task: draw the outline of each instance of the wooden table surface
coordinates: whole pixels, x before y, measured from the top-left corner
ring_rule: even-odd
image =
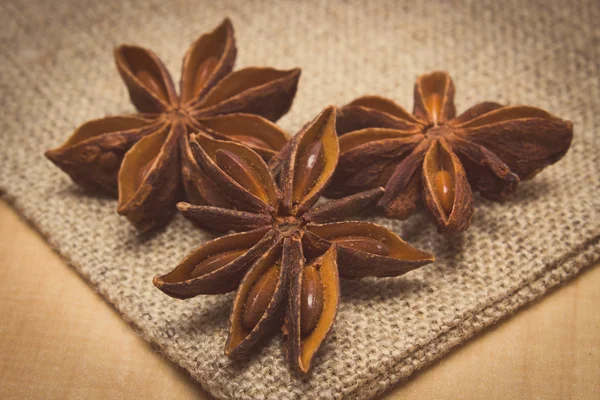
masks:
[[[0,203],[0,399],[199,399],[211,397],[181,369],[165,359],[135,333],[99,295],[43,241],[41,237],[4,202]],[[560,289],[456,349],[438,362],[413,376],[384,395],[384,399],[600,399],[600,268],[591,268]]]

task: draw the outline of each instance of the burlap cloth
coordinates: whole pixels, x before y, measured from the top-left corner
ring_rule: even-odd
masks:
[[[132,5],[125,1],[36,1],[0,3],[1,99],[0,185],[7,199],[41,232],[60,254],[146,338],[170,359],[186,369],[218,398],[366,398],[375,396],[481,330],[568,279],[600,258],[600,143],[598,136],[600,101],[600,8],[597,1],[539,1],[406,2],[355,1],[311,3],[303,2],[145,1]],[[186,301],[173,300],[152,287],[151,277],[167,272],[189,251],[210,238],[179,216],[165,231],[141,239],[125,219],[115,214],[116,201],[86,195],[41,155],[45,149],[59,145],[78,125],[92,118],[134,111],[112,61],[113,46],[126,41],[146,46],[159,53],[178,80],[182,54],[194,37],[215,27],[226,16],[233,18],[239,51],[238,66],[267,65],[282,68],[301,67],[303,72],[294,106],[280,124],[293,133],[327,104],[343,104],[365,93],[382,94],[412,108],[412,86],[416,75],[434,69],[448,69],[456,82],[458,111],[483,100],[536,105],[575,123],[575,139],[567,157],[520,187],[518,194],[502,206],[476,197],[476,212],[469,232],[449,239],[441,237],[423,212],[404,222],[379,221],[416,246],[436,253],[437,262],[400,278],[342,282],[342,299],[334,329],[320,351],[312,375],[299,380],[290,374],[281,349],[281,337],[277,337],[246,363],[231,363],[223,354],[231,295],[201,297]]]

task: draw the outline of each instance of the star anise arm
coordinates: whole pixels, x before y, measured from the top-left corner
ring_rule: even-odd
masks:
[[[447,123],[450,125],[459,125],[463,123],[467,122],[480,116],[487,113],[503,107],[503,105],[499,103],[493,102],[483,102],[475,105],[468,109],[452,120]]]
[[[367,96],[363,96],[352,101],[349,105],[352,106],[359,106],[385,113],[394,117],[411,125],[423,125],[425,122],[411,114],[400,105],[389,99],[378,96],[369,95]]]
[[[573,126],[571,122],[560,119],[541,109],[525,106],[511,106],[497,109],[458,126],[458,135],[483,146],[493,153],[507,165],[513,173],[517,174],[522,181],[531,178],[542,169],[558,161],[569,149],[573,136]]]
[[[267,161],[283,147],[287,145],[288,135],[273,123],[266,119],[256,115],[237,113],[204,118],[198,121],[190,120],[189,132],[204,132],[216,139],[240,142],[253,149]],[[200,167],[195,158],[191,149],[188,136],[184,136],[181,141],[182,157],[182,175],[185,189],[190,201],[197,204],[208,204],[221,207],[230,207],[229,203],[219,189]]]
[[[128,90],[131,101],[138,110],[143,113],[157,113],[164,112],[170,104],[177,104],[178,100],[174,85],[170,75],[164,64],[152,51],[137,46],[123,45],[117,48],[114,53],[117,68]]]
[[[356,132],[362,136],[361,141],[366,139],[371,135],[372,141],[361,144],[357,142],[352,144],[359,144],[354,147],[349,146],[344,139],[348,137],[350,141],[354,141],[355,132],[349,133],[340,137],[340,147],[345,149],[340,156],[335,174],[326,191],[326,196],[336,198],[360,191],[379,186],[385,186],[399,163],[410,154],[413,150],[423,139],[423,135],[414,131],[405,132],[396,130],[396,138],[384,139],[378,139],[387,136],[388,131],[375,128],[371,128]]]
[[[234,301],[229,323],[229,330],[225,348],[225,354],[232,358],[244,357],[263,339],[282,325],[282,321],[285,310],[285,300],[287,295],[290,270],[295,265],[301,262],[301,250],[298,242],[288,238],[279,240],[254,263],[245,275],[239,286]]]
[[[519,177],[510,170],[508,166],[493,153],[477,143],[454,137],[452,140],[452,147],[460,159],[464,168],[473,191],[479,191],[483,197],[493,200],[502,200],[516,191],[520,181]]]
[[[210,133],[214,138],[222,140],[231,140],[240,142],[253,149],[267,161],[285,146],[290,138],[288,134],[282,130],[276,125],[270,121],[257,115],[249,114],[236,113],[198,119],[198,130],[204,131]]]
[[[338,108],[336,126],[338,135],[344,135],[350,132],[370,128],[385,128],[403,130],[405,131],[418,129],[422,125],[421,121],[417,123],[411,120],[403,119],[396,116],[385,111],[360,105],[351,104]],[[387,111],[389,107],[383,109]]]
[[[59,147],[45,152],[45,156],[70,176],[74,182],[89,191],[116,195],[118,191],[117,176],[124,154],[141,138],[154,132],[163,124],[137,116],[113,116],[90,121],[78,127],[68,140]]]
[[[218,238],[201,245],[180,261],[173,271],[161,276],[156,276],[153,280],[153,284],[159,289],[171,297],[182,299],[190,298],[202,294],[217,294],[230,292],[236,289],[250,265],[264,253],[274,246],[280,239],[277,234],[266,227],[248,232],[232,234]]]
[[[325,109],[299,132],[293,140],[290,146],[289,152],[283,164],[280,179],[282,195],[282,205],[285,212],[291,215],[301,215],[314,205],[329,182],[337,165],[339,150],[338,142],[335,130],[335,108],[330,106]]]
[[[470,185],[463,167],[458,157],[444,138],[433,142],[424,158],[422,174],[423,190],[423,196],[425,203],[437,221],[440,231],[447,232],[465,231],[469,226],[473,211],[473,198]]]
[[[310,369],[312,360],[332,326],[336,315],[340,297],[339,276],[337,266],[337,246],[330,246],[325,253],[303,265],[302,262],[295,263],[290,270],[288,301],[286,315],[286,325],[284,329],[286,333],[288,358],[291,364],[303,373],[307,373]],[[297,250],[302,251],[301,247]]]
[[[305,236],[304,244],[307,254],[323,251],[333,244],[337,244],[337,263],[340,277],[349,278],[359,278],[372,276],[381,277],[398,276],[424,265],[434,261],[434,255],[411,247],[393,232],[376,224],[367,222],[350,221],[324,224],[309,224]]]
[[[386,149],[380,141],[392,139],[400,139],[404,140],[408,143],[418,143],[423,137],[420,127],[412,127],[408,130],[384,128],[367,128],[350,132],[344,135],[339,138],[340,153],[344,154],[356,149],[362,148],[365,145],[372,145],[372,147],[363,148],[369,152],[377,152],[384,156],[386,155]],[[388,153],[393,153],[398,150],[395,148],[388,150]]]
[[[179,124],[164,127],[164,128],[140,140],[128,151],[123,160],[118,176],[119,192],[118,213],[127,217],[129,221],[141,231],[146,231],[165,224],[172,215],[177,197],[181,184],[179,173],[179,155],[178,146],[179,136],[184,133],[184,128]]]
[[[194,225],[201,229],[212,232],[226,232],[230,231],[241,232],[259,228],[268,225],[272,223],[272,215],[266,214],[254,213],[217,207],[196,205],[182,202],[177,204],[178,210],[188,219],[194,223]]]
[[[205,204],[225,208],[231,208],[231,204],[219,187],[200,166],[197,161],[192,150],[190,142],[190,135],[186,134],[180,138],[181,172],[182,180],[187,199],[191,203],[200,205]],[[201,130],[188,127],[188,131],[198,132]]]
[[[408,180],[403,187],[402,191],[397,194],[390,203],[385,205],[384,209],[385,217],[402,220],[407,219],[415,210],[421,197],[422,190],[421,175],[420,169],[417,169]]]
[[[231,22],[227,17],[216,29],[201,36],[191,44],[183,60],[180,84],[181,102],[184,104],[197,102],[224,77],[232,72],[237,54],[235,42],[234,30]]]
[[[307,222],[316,223],[321,223],[339,221],[347,217],[354,216],[374,206],[384,193],[384,189],[380,187],[368,191],[362,192],[339,199],[330,201],[318,207],[312,209],[303,215],[303,220]]]
[[[195,118],[233,113],[247,113],[259,115],[274,122],[289,111],[295,95],[300,74],[300,69],[284,70],[262,67],[250,67],[232,73],[226,76],[209,91],[206,96],[194,104],[195,113],[193,114]]]
[[[196,160],[206,173],[217,185],[229,201],[240,210],[261,213],[269,213],[273,212],[278,202],[278,190],[265,162],[257,153],[243,145],[234,142],[215,140],[199,132],[191,141],[191,146]]]
[[[420,191],[420,186],[416,186],[422,181],[420,177],[422,168],[423,159],[427,151],[430,147],[431,141],[426,139],[413,149],[411,153],[395,166],[395,169],[387,181],[385,193],[379,202],[379,206],[383,207],[385,214],[390,218],[394,218],[403,219],[408,217],[416,207],[416,203],[421,196]]]
[[[454,102],[455,89],[451,78],[446,72],[440,71],[422,75],[417,78],[414,89],[414,105],[413,114],[418,118],[429,122],[435,125],[445,122],[454,118],[456,113]]]

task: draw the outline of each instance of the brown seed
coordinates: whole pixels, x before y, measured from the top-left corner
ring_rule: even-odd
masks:
[[[279,266],[273,265],[255,282],[246,299],[242,316],[242,323],[246,329],[251,330],[254,328],[264,313],[275,291],[279,275]]]
[[[334,241],[340,245],[340,246],[350,248],[355,250],[360,251],[366,252],[383,256],[388,256],[390,252],[388,246],[381,242],[375,239],[369,237],[363,236],[347,236],[331,239]]]
[[[270,149],[271,147],[268,143],[261,139],[257,137],[248,135],[232,135],[233,138],[238,140],[246,144],[251,146]]]
[[[446,215],[450,215],[453,207],[454,199],[454,186],[453,179],[451,175],[447,170],[441,170],[436,173],[435,180],[435,189],[437,197],[439,200]]]
[[[427,98],[426,105],[429,111],[434,125],[438,125],[438,119],[441,112],[442,100],[441,96],[437,93],[433,93]]]
[[[194,82],[193,97],[197,96],[203,88],[214,69],[217,65],[218,59],[213,56],[206,59],[200,63],[198,67],[195,75]]]
[[[210,256],[205,259],[195,266],[190,275],[193,279],[194,278],[205,275],[231,262],[243,254],[246,250],[232,250]]]
[[[254,169],[250,166],[246,160],[230,151],[222,149],[216,150],[216,163],[223,171],[235,181],[255,196],[266,202],[268,201],[268,196],[261,183],[261,181]]]
[[[295,200],[299,201],[308,193],[323,170],[325,165],[324,148],[323,144],[319,140],[308,146],[307,150],[299,157],[295,170],[295,180],[293,194]]]
[[[167,97],[163,88],[159,82],[152,74],[152,73],[144,69],[140,69],[136,74],[136,76],[143,86],[144,86],[157,97],[164,101],[167,101]]]
[[[302,336],[307,336],[316,328],[322,312],[323,306],[323,286],[321,282],[319,274],[314,266],[309,266],[304,269],[303,273],[301,295],[301,330]]]

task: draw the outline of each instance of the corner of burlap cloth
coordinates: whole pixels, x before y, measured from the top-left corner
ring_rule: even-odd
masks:
[[[0,186],[16,209],[32,222],[62,256],[146,338],[218,398],[367,398],[378,394],[517,308],[535,299],[598,260],[600,245],[600,148],[598,138],[600,40],[598,3],[594,0],[571,1],[389,2],[380,1],[310,2],[244,2],[150,1],[131,3],[123,1],[37,1],[0,3],[1,87]],[[178,80],[181,58],[192,38],[213,28],[226,15],[234,21],[239,52],[237,67],[256,65],[303,68],[298,94],[291,112],[280,123],[293,133],[327,104],[343,104],[364,93],[379,94],[411,107],[413,81],[418,74],[434,69],[448,69],[456,82],[458,111],[483,100],[536,105],[575,123],[575,138],[568,156],[519,188],[517,195],[502,205],[477,198],[472,228],[464,234],[449,238],[439,236],[425,214],[417,214],[405,222],[378,220],[413,245],[436,253],[437,262],[399,278],[342,282],[342,299],[335,327],[318,354],[312,374],[300,380],[290,374],[281,349],[281,338],[275,338],[247,363],[232,363],[222,354],[232,295],[201,297],[185,301],[173,300],[152,287],[151,277],[168,271],[188,252],[210,238],[179,217],[164,231],[143,239],[115,211],[115,201],[86,195],[42,156],[44,150],[58,145],[81,123],[94,118],[133,111],[112,60],[112,48],[122,42],[141,44],[157,52]]]

